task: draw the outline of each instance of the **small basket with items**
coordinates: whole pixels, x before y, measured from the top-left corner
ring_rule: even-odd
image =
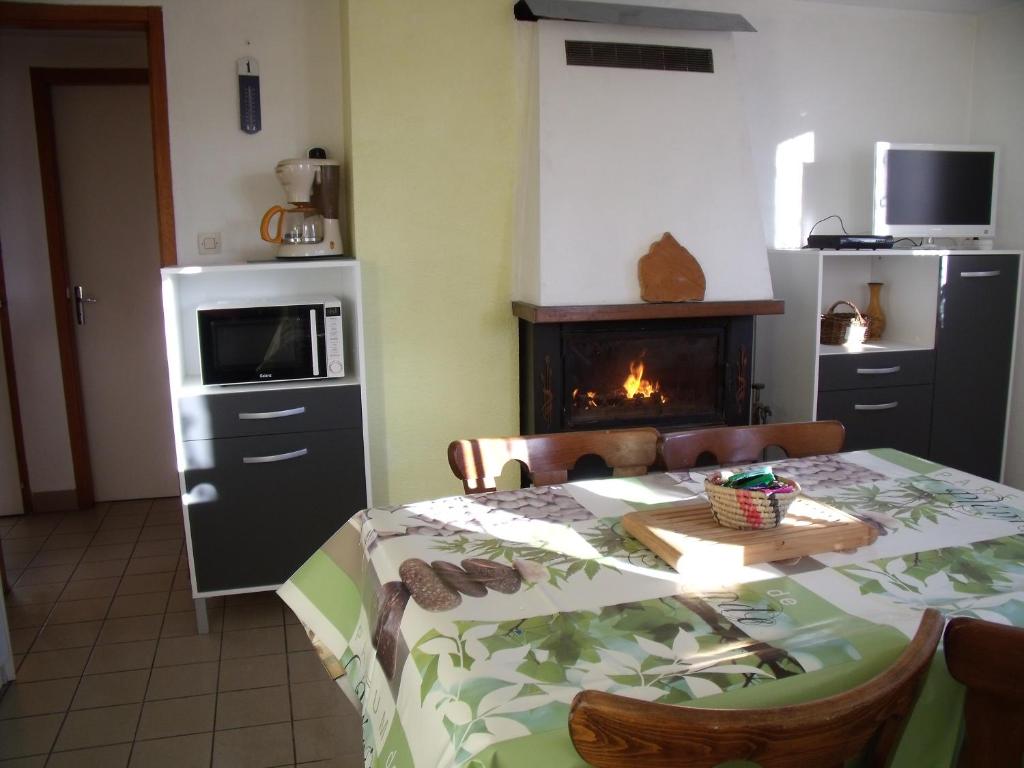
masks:
[[[714,518],[718,524],[735,529],[745,530],[773,528],[780,524],[788,508],[797,497],[801,489],[796,481],[775,475],[769,466],[755,469],[722,477],[722,473],[716,473],[706,478],[704,483]]]
[[[828,345],[858,344],[871,337],[870,330],[871,318],[863,315],[854,303],[848,300],[839,300],[832,304],[826,312],[820,316],[820,343]],[[840,304],[845,304],[853,309],[852,313],[835,311]]]

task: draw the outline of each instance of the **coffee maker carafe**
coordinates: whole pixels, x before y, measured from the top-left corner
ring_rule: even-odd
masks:
[[[338,161],[326,159],[326,152],[318,147],[309,151],[310,158],[280,160],[275,169],[278,180],[285,189],[289,207],[273,206],[263,216],[260,229],[262,240],[278,244],[276,258],[301,258],[339,256],[344,254],[339,220],[340,168]],[[275,231],[270,232],[275,216],[279,217]]]

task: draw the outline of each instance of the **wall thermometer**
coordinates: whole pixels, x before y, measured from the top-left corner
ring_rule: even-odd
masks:
[[[254,57],[244,57],[237,60],[237,67],[239,91],[239,103],[240,129],[247,134],[255,134],[261,130],[261,113],[258,63]]]

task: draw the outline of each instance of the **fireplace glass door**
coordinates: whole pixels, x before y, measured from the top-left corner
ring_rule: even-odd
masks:
[[[724,423],[724,400],[726,329],[721,323],[699,328],[689,328],[684,334],[676,330],[646,329],[612,330],[596,328],[565,333],[563,339],[564,387],[563,405],[568,429],[656,424],[679,425]]]

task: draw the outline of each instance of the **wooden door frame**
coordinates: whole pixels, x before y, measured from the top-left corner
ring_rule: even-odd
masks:
[[[113,78],[127,77],[137,85],[140,70],[149,86],[152,141],[160,258],[158,267],[177,264],[172,189],[164,39],[162,11],[159,7],[143,6],[62,5],[0,1],[0,28],[46,30],[143,31],[147,45],[147,69],[139,70],[38,69],[32,75],[33,98],[36,114],[36,124],[55,312],[78,508],[88,508],[94,504],[93,484],[86,432],[71,308],[68,298],[67,266],[57,170],[50,90],[53,84],[114,84]],[[0,300],[4,300],[0,314],[0,330],[5,342],[4,361],[11,395],[10,402],[25,513],[33,512],[19,404],[16,391],[14,364],[6,300],[0,283]],[[40,118],[49,115],[49,125],[41,125]]]
[[[20,404],[16,379],[14,374],[15,366],[11,333],[8,314],[8,302],[2,255],[2,242],[0,242],[0,336],[3,346],[3,362],[7,376],[7,385],[12,422],[12,429],[18,468],[21,495],[24,511],[28,512],[32,507],[28,476],[28,471],[20,412]],[[2,554],[0,552],[0,576],[6,590],[6,575],[3,567]]]

